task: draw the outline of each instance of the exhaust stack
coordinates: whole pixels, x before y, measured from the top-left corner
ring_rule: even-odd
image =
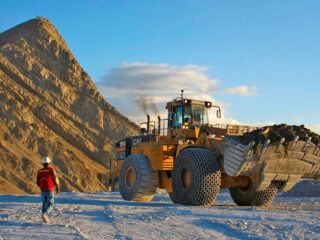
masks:
[[[150,128],[150,117],[148,113],[147,115],[147,134],[149,134]]]
[[[161,124],[161,119],[159,115],[158,118],[158,135],[160,135],[160,134],[161,129],[160,131]]]

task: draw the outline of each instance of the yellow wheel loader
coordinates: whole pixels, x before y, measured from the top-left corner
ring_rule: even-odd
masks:
[[[302,178],[316,179],[320,177],[320,155],[319,136],[312,133],[313,139],[305,134],[299,139],[300,132],[293,132],[285,125],[276,135],[272,135],[273,128],[267,127],[258,129],[253,127],[236,125],[218,126],[210,125],[208,119],[208,109],[216,108],[217,118],[221,117],[220,108],[207,101],[202,101],[185,98],[182,91],[181,97],[167,103],[168,118],[151,121],[147,115],[147,122],[140,124],[140,130],[139,135],[125,138],[116,143],[117,151],[111,178],[114,186],[116,182],[124,200],[146,202],[151,201],[158,188],[166,190],[174,203],[198,206],[212,206],[221,188],[228,188],[235,203],[242,206],[269,206],[278,192],[287,192]]]

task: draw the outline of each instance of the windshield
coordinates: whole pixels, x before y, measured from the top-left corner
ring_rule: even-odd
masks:
[[[208,112],[206,107],[202,106],[192,105],[194,106],[185,106],[184,118],[184,122],[188,122],[189,124],[189,126],[194,126],[198,127],[205,124],[208,124]]]

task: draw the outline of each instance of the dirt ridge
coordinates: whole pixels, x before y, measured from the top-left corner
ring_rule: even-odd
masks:
[[[18,188],[0,187],[0,193],[34,193],[38,191],[34,181],[36,170],[41,166],[40,159],[42,155],[49,155],[54,159],[54,163],[61,178],[63,191],[100,191],[106,189],[108,169],[113,152],[114,141],[137,132],[137,126],[108,103],[99,92],[88,74],[84,71],[55,27],[45,18],[37,17],[10,29],[0,34],[0,173],[3,183],[9,183],[14,185]],[[7,191],[12,188],[12,192]]]

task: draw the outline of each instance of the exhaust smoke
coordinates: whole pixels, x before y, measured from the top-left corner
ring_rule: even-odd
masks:
[[[138,98],[135,101],[137,105],[144,113],[145,114],[159,115],[159,111],[155,102],[153,98],[152,97],[142,96]]]

